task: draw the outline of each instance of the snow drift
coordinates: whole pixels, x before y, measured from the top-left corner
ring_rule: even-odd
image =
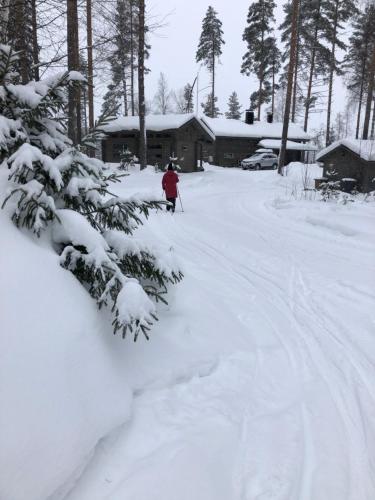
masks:
[[[61,485],[70,483],[88,459],[98,440],[128,418],[131,394],[119,370],[113,368],[113,353],[106,340],[111,334],[110,324],[97,309],[96,304],[72,274],[60,267],[58,255],[46,244],[17,229],[9,220],[7,214],[0,211],[1,234],[0,257],[1,278],[0,287],[1,320],[0,355],[0,498],[8,500],[41,500],[49,497],[58,498],[62,496]]]

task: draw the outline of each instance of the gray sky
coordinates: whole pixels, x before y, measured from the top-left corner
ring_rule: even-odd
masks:
[[[242,35],[246,22],[247,13],[251,0],[208,0],[207,2],[199,0],[149,0],[147,4],[148,14],[152,22],[167,16],[164,26],[151,35],[151,57],[147,63],[151,71],[146,80],[146,92],[149,99],[155,94],[157,81],[161,71],[166,75],[170,88],[177,89],[182,87],[188,82],[192,83],[199,67],[195,62],[195,55],[201,30],[202,21],[209,4],[213,6],[223,24],[224,38],[226,43],[223,47],[221,62],[217,69],[217,94],[221,112],[226,111],[228,98],[233,89],[238,93],[240,101],[244,108],[248,106],[250,94],[257,88],[256,79],[240,74],[241,61],[246,48],[245,44],[242,40]],[[345,91],[338,80],[335,87],[335,95],[334,112],[344,105]],[[199,74],[199,88],[203,89],[209,85],[210,77],[206,69],[202,67]],[[277,25],[282,20],[282,5],[285,0],[276,0],[277,8],[275,13]],[[311,127],[316,127],[325,121],[324,115],[316,114],[311,117]],[[203,100],[209,89],[200,92],[200,99]]]

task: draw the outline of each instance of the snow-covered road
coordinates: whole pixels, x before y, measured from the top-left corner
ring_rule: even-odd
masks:
[[[295,165],[287,178],[280,179],[274,171],[249,172],[211,167],[204,173],[182,175],[181,184],[185,213],[153,215],[145,229],[162,243],[173,246],[183,265],[185,280],[171,292],[169,307],[162,309],[160,323],[154,328],[151,342],[123,343],[119,349],[118,363],[126,364],[127,381],[135,390],[132,419],[99,443],[91,461],[67,500],[371,500],[375,497],[375,242],[375,203],[350,203],[346,205],[296,199],[291,194],[301,192],[301,165]],[[122,193],[159,189],[161,175],[148,171],[131,175],[118,190]]]

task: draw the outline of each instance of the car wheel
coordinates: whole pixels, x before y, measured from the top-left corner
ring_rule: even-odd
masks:
[[[273,169],[276,170],[278,166],[277,163],[274,163],[273,165]]]
[[[255,168],[256,170],[260,170],[261,169],[261,165],[260,164],[256,164]]]

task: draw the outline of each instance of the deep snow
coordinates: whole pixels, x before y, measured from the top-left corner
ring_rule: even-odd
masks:
[[[374,500],[375,496],[375,311],[374,202],[325,203],[310,199],[314,193],[301,194],[303,167],[296,163],[282,179],[273,171],[251,172],[210,167],[203,173],[181,174],[180,190],[185,212],[154,214],[141,230],[142,236],[174,249],[186,274],[183,282],[170,290],[168,306],[158,306],[161,321],[152,329],[150,343],[140,338],[136,344],[111,335],[109,322],[70,274],[57,266],[59,257],[7,223],[1,213],[6,243],[0,246],[1,268],[6,270],[1,286],[1,302],[6,312],[1,352],[1,433],[0,498],[15,500],[43,500],[57,488],[64,488],[48,500],[60,499],[73,486],[65,500]],[[160,196],[161,174],[149,169],[140,173],[134,171],[116,188],[119,195],[153,191]],[[75,485],[72,475],[87,466]],[[312,177],[322,175],[318,167],[310,167]],[[130,416],[129,389],[134,393]]]
[[[154,215],[149,225],[157,239],[171,241],[184,266],[185,280],[176,289],[149,344],[125,345],[125,361],[129,383],[136,390],[131,421],[113,433],[97,447],[93,459],[67,500],[266,500],[374,500],[375,492],[375,390],[373,385],[375,360],[374,297],[375,272],[374,259],[374,203],[361,202],[341,204],[299,199],[304,167],[295,164],[286,178],[279,178],[275,172],[247,172],[212,167],[200,174],[182,174],[180,186],[185,213]],[[158,187],[161,175],[148,171],[130,176],[123,184],[121,193]],[[318,168],[310,167],[312,176],[321,176]]]

